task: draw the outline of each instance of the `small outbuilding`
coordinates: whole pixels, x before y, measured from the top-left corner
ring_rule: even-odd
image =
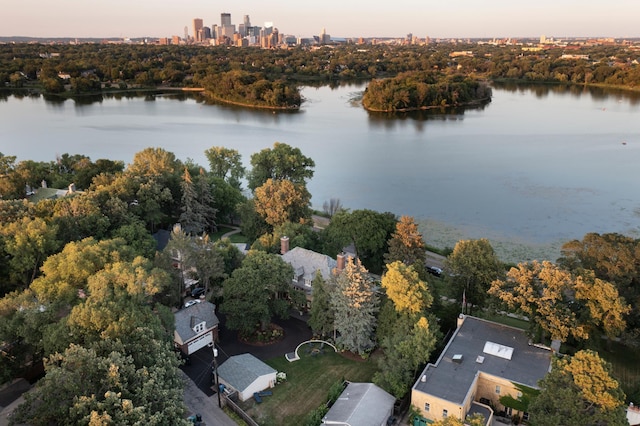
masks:
[[[388,421],[393,415],[394,406],[396,399],[391,395],[379,387],[372,383],[349,383],[345,389],[327,413],[322,420],[322,425],[348,425],[355,426],[359,425],[376,426],[386,426]]]
[[[175,320],[174,343],[184,354],[189,355],[206,346],[211,347],[216,339],[217,341],[219,320],[215,314],[215,305],[205,300],[178,311],[174,314]]]
[[[218,367],[218,374],[220,383],[238,392],[238,397],[242,402],[251,398],[255,392],[260,392],[266,389],[274,387],[276,383],[276,377],[277,371],[249,353],[229,357],[230,358]]]

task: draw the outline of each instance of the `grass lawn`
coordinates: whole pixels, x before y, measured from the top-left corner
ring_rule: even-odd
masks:
[[[599,356],[611,364],[613,376],[617,380],[627,396],[627,400],[635,403],[640,400],[640,352],[633,348],[624,345],[618,342],[609,342],[605,347],[598,350]]]
[[[529,322],[518,318],[514,318],[506,315],[499,315],[481,311],[474,312],[475,316],[504,325],[514,327],[523,330],[528,330],[529,326]]]
[[[327,401],[328,392],[332,384],[340,380],[346,380],[354,382],[370,382],[377,369],[376,355],[365,361],[353,361],[333,352],[325,350],[324,354],[313,357],[304,353],[304,346],[299,352],[301,359],[290,363],[283,356],[266,362],[278,371],[287,373],[287,381],[272,389],[274,395],[262,397],[262,403],[258,404],[252,399],[240,405],[250,416],[261,425],[266,426],[270,425],[297,426],[302,424],[309,413],[319,406]]]

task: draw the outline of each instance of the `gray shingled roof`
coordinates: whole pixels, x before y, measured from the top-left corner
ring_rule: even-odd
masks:
[[[342,423],[352,425],[378,425],[385,422],[392,411],[395,401],[394,397],[372,383],[349,383],[338,399],[323,418],[323,422],[328,423]]]
[[[277,371],[249,353],[233,356],[218,367],[218,375],[227,383],[240,392],[244,391],[248,387],[258,378],[265,375],[278,373]]]
[[[473,317],[466,316],[462,325],[456,332],[435,365],[429,363],[414,385],[414,389],[461,405],[479,371],[531,387],[537,388],[537,382],[545,376],[549,370],[551,362],[551,352],[543,348],[531,345],[527,336],[522,330]],[[513,353],[510,360],[482,352],[487,341],[513,348]],[[462,355],[462,362],[458,363],[452,360],[454,355]],[[476,361],[478,356],[483,357],[481,364]],[[424,375],[426,380],[422,381]]]
[[[174,314],[176,331],[182,340],[182,342],[186,342],[196,336],[196,333],[192,330],[195,325],[204,321],[206,322],[206,329],[208,329],[218,325],[219,321],[215,313],[215,305],[206,301],[202,301],[187,308],[181,309]]]
[[[310,250],[299,247],[295,247],[282,255],[282,259],[293,267],[297,275],[301,275],[311,280],[315,277],[315,273],[319,270],[325,280],[330,278],[333,269],[336,268],[337,264],[336,260],[326,255]]]

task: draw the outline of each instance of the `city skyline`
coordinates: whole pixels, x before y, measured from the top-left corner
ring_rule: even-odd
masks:
[[[544,34],[550,37],[605,37],[628,38],[640,37],[635,20],[640,13],[640,3],[635,0],[612,0],[606,4],[590,0],[540,0],[526,4],[504,0],[441,2],[428,2],[413,0],[390,3],[355,0],[349,3],[330,0],[320,3],[281,1],[276,8],[269,3],[252,0],[224,6],[203,0],[192,0],[186,4],[174,2],[112,0],[100,7],[91,2],[34,0],[29,7],[4,7],[0,22],[0,36],[59,37],[97,38],[120,37],[124,38],[184,36],[184,26],[193,37],[193,18],[202,19],[205,26],[220,25],[220,13],[230,13],[233,24],[237,25],[243,22],[244,15],[250,15],[252,25],[263,26],[265,22],[272,22],[282,33],[304,38],[320,34],[323,27],[333,37],[403,37],[410,33],[418,37],[449,38],[537,37]]]

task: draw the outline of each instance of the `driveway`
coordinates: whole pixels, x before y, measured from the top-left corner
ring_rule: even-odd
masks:
[[[224,326],[224,315],[217,313],[221,326],[219,334],[220,341],[216,345],[218,352],[217,363],[221,364],[231,356],[248,353],[264,361],[282,356],[283,358],[286,353],[294,351],[298,344],[308,340],[313,336],[306,322],[295,318],[290,319],[273,321],[284,329],[284,338],[279,342],[263,346],[255,346],[246,344],[238,340],[236,331],[227,330]],[[203,393],[209,397],[215,395],[213,388],[213,373],[214,361],[212,348],[205,347],[192,354],[189,359],[189,364],[181,367],[184,372]]]

